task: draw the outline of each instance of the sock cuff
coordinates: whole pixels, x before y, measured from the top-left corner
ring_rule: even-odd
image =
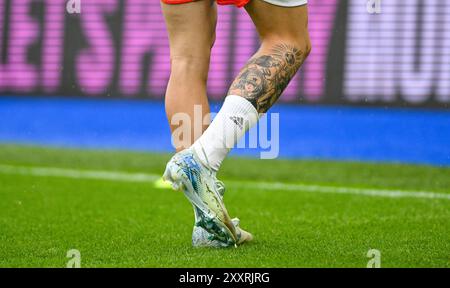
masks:
[[[258,112],[251,102],[244,98],[245,97],[234,95],[228,95],[225,99],[223,106],[227,105],[229,105],[234,108],[232,109],[234,113],[245,115],[252,115],[256,116],[257,119],[259,119],[259,114]]]

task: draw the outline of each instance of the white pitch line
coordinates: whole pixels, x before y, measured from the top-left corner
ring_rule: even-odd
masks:
[[[341,186],[338,187],[334,186],[327,186],[307,184],[295,184],[275,182],[237,182],[229,184],[235,184],[241,187],[246,187],[261,190],[275,190],[296,191],[316,193],[341,194],[350,194],[377,197],[400,198],[412,198],[435,199],[443,199],[450,200],[450,194],[432,192],[428,191],[391,190],[386,189],[366,188],[345,187]]]
[[[89,170],[79,170],[62,168],[46,167],[28,167],[22,166],[0,165],[0,173],[4,174],[23,175],[46,177],[59,177],[77,179],[87,179],[102,180],[113,181],[136,182],[152,182],[158,180],[160,177],[156,175],[140,173],[117,172],[111,171]]]
[[[450,194],[427,191],[393,190],[387,189],[365,188],[325,186],[319,185],[272,182],[241,181],[231,180],[226,182],[230,186],[258,190],[280,190],[295,191],[313,193],[342,194],[346,194],[377,197],[398,198],[444,199],[450,201]],[[160,175],[145,173],[137,173],[117,171],[93,170],[81,170],[51,167],[34,167],[3,165],[0,164],[0,174],[21,175],[25,175],[41,177],[58,177],[76,179],[87,179],[113,181],[154,183],[160,179]]]

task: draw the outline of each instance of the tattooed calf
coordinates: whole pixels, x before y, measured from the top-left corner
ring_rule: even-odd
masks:
[[[251,59],[242,70],[229,89],[228,95],[238,95],[243,97],[250,101],[255,107],[259,113],[265,113],[275,103],[305,60],[305,53],[293,46],[285,44],[280,44],[273,47],[270,55],[257,56]]]

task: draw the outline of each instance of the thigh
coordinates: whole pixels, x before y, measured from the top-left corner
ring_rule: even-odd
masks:
[[[292,7],[285,6],[285,7],[267,3],[274,0],[267,1],[263,0],[252,0],[244,7],[252,19],[261,38],[270,38],[277,37],[286,39],[287,38],[304,38],[308,36],[308,14],[307,5],[296,6]],[[300,3],[297,1],[283,0],[288,5],[291,3]],[[277,0],[274,1],[278,3],[283,4],[282,0]]]
[[[200,58],[209,57],[211,48],[215,39],[215,29],[217,18],[217,10],[215,1],[211,0],[201,0],[188,3],[180,4],[168,4],[162,3],[162,8],[168,32],[170,45],[171,58],[182,57],[191,57]]]

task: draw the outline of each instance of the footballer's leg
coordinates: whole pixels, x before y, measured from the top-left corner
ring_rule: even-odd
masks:
[[[269,109],[278,99],[293,77],[299,69],[311,51],[311,45],[308,30],[308,16],[307,5],[303,5],[296,7],[282,7],[273,5],[261,0],[252,0],[244,7],[252,19],[258,32],[261,42],[260,48],[255,55],[251,58],[230,87],[228,95],[233,95],[240,96],[248,100],[256,109],[258,113],[266,113]],[[268,2],[280,4],[299,3],[299,1],[279,0],[268,0]]]
[[[178,152],[188,147],[201,135],[206,126],[202,126],[200,131],[194,129],[194,123],[203,123],[203,118],[209,124],[209,110],[206,87],[211,51],[215,38],[215,30],[217,18],[217,7],[214,1],[210,0],[193,1],[189,0],[163,0],[161,4],[167,28],[170,43],[171,71],[165,97],[166,112],[172,133],[182,125],[189,125],[190,135],[182,132],[179,136],[183,139],[174,139],[174,143]],[[200,119],[194,119],[194,110],[196,106],[201,108],[202,114]],[[184,117],[173,118],[180,113],[188,116],[188,123],[183,122]]]
[[[195,122],[199,119],[194,119],[194,105],[202,105],[203,116],[209,113],[208,101],[206,95],[206,84],[209,66],[211,50],[214,41],[216,20],[216,5],[214,1],[208,0],[193,1],[189,0],[163,0],[162,8],[168,30],[171,56],[171,74],[166,94],[166,110],[173,132],[179,127],[172,124],[172,117],[178,113],[189,115],[190,124]],[[239,243],[239,234],[240,230],[236,231],[236,223],[230,218],[224,205],[220,191],[220,185],[213,171],[199,161],[197,155],[191,149],[187,149],[192,142],[190,138],[185,144],[177,147],[178,152],[168,163],[164,175],[164,179],[170,182],[175,189],[182,190],[194,207],[196,226],[207,231],[201,230],[200,238],[206,236],[208,241],[215,241],[224,246],[228,246]],[[195,232],[199,230],[194,230],[194,239],[196,236]],[[194,133],[194,126],[190,129]],[[193,244],[197,243],[193,238]]]
[[[266,113],[269,109],[278,99],[290,81],[299,69],[309,54],[311,49],[308,31],[308,14],[306,0],[252,0],[245,7],[256,27],[261,41],[261,47],[246,64],[232,84],[224,103],[221,109],[209,127],[199,139],[193,144],[193,148],[199,156],[201,161],[214,171],[218,171],[222,162],[230,150],[246,132],[250,128],[256,124],[261,113]],[[273,5],[266,2],[277,3]]]

